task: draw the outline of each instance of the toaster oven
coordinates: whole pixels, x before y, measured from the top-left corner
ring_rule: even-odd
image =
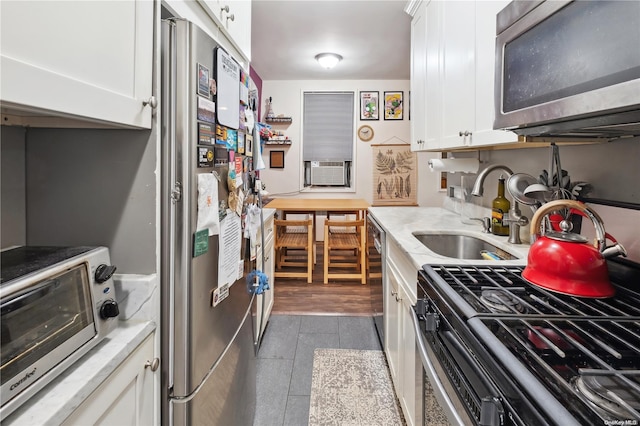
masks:
[[[109,251],[104,247],[60,247],[22,246],[1,251],[0,305],[1,317],[0,321],[1,335],[0,366],[1,396],[0,420],[2,420],[102,340],[117,324],[116,318],[119,313],[112,277],[116,269],[110,262]]]

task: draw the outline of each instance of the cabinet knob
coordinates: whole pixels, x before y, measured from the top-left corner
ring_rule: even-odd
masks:
[[[151,96],[150,98],[142,102],[143,106],[147,106],[148,105],[153,109],[157,108],[158,104],[157,99],[156,100],[155,96]]]
[[[160,362],[159,358],[155,357],[157,358],[153,358],[153,360],[147,360],[144,366],[145,369],[149,367],[152,372],[155,372],[158,368],[160,364]]]
[[[227,21],[230,21],[228,20],[234,21],[235,17],[234,14],[231,14],[227,16]]]
[[[464,132],[462,131],[459,132],[459,136],[461,137],[465,136],[464,137],[470,136],[472,133],[470,131],[466,130]]]
[[[225,6],[221,8],[221,12],[227,12],[228,14],[229,10],[230,10],[228,5],[225,5]]]

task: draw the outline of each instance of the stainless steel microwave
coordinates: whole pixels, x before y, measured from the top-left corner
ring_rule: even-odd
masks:
[[[531,136],[603,137],[640,136],[640,1],[525,1],[515,0],[497,14],[495,78],[495,129],[511,130],[520,135]]]
[[[118,309],[112,277],[116,268],[110,264],[109,250],[104,247],[63,247],[24,246],[3,250],[0,254],[1,271],[0,282],[1,339],[0,362],[1,397],[0,420],[2,420],[102,340],[117,324]]]

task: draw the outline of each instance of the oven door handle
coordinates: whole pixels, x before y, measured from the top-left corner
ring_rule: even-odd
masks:
[[[458,413],[453,403],[447,393],[442,383],[437,374],[434,366],[428,355],[426,345],[423,337],[418,318],[413,308],[410,309],[416,340],[416,346],[422,362],[425,371],[430,381],[432,388],[434,388],[438,400],[447,414],[447,416],[450,420],[455,418],[455,424],[464,425],[465,423]]]

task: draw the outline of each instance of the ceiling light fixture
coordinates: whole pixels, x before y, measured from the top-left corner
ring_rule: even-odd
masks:
[[[315,58],[322,67],[326,69],[331,69],[339,62],[343,59],[342,56],[334,53],[322,53],[315,56]]]

